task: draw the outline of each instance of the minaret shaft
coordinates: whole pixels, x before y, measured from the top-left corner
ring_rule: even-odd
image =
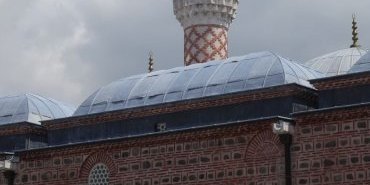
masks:
[[[184,30],[184,57],[185,65],[189,65],[197,63],[203,63],[211,60],[224,59],[228,58],[228,30],[225,26],[211,25],[196,25],[189,27]]]
[[[174,13],[184,29],[184,61],[185,65],[189,65],[198,63],[202,63],[213,60],[224,59],[228,58],[228,30],[230,25],[235,17],[238,4],[238,0],[228,0],[230,1],[222,0],[173,0],[174,4]]]

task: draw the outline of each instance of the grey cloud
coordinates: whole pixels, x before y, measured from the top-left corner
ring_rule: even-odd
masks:
[[[172,0],[142,0],[138,1],[124,0],[0,0],[0,69],[0,96],[25,92],[31,92],[51,97],[77,105],[98,88],[114,80],[131,75],[146,72],[148,50],[154,50],[156,62],[154,66],[156,70],[169,68],[183,65],[183,36],[182,29],[172,13]],[[350,46],[351,30],[351,15],[354,11],[358,14],[360,37],[361,44],[365,47],[369,47],[370,35],[370,23],[367,19],[370,15],[367,7],[370,7],[370,1],[366,0],[265,0],[240,0],[238,17],[232,25],[230,32],[230,56],[241,55],[256,51],[271,50],[293,59],[304,61],[322,54]]]

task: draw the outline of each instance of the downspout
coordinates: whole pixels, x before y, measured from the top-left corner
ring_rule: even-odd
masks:
[[[277,123],[273,123],[273,132],[279,136],[279,139],[282,144],[284,144],[285,165],[285,185],[292,185],[292,181],[291,162],[291,151],[292,137],[294,129],[293,124],[295,124],[291,121],[279,120],[278,121]]]
[[[292,185],[291,165],[291,151],[290,151],[292,140],[292,135],[290,134],[281,134],[283,135],[279,135],[280,142],[284,144],[285,152],[285,179],[286,185]]]
[[[5,177],[7,184],[8,185],[14,185],[14,182],[16,174],[14,171],[10,170],[7,170],[3,172],[4,177]]]

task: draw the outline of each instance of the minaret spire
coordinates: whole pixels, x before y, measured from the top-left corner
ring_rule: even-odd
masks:
[[[154,68],[154,60],[153,53],[151,50],[149,53],[149,57],[148,61],[149,59],[148,67],[148,71],[149,73],[153,72]]]
[[[353,48],[360,47],[360,45],[358,45],[358,39],[359,41],[358,34],[357,29],[358,29],[357,25],[356,16],[354,13],[352,16],[353,21],[352,22],[352,36],[353,44],[349,47]]]

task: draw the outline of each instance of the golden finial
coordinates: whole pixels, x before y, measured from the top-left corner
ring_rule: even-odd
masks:
[[[153,53],[151,50],[149,53],[149,61],[148,65],[149,63],[148,69],[149,73],[153,72],[154,68],[154,60]]]
[[[352,22],[352,36],[353,44],[350,46],[351,48],[360,47],[360,45],[358,45],[358,39],[359,41],[358,34],[357,29],[358,29],[357,25],[356,16],[354,13],[352,16],[353,21]]]

